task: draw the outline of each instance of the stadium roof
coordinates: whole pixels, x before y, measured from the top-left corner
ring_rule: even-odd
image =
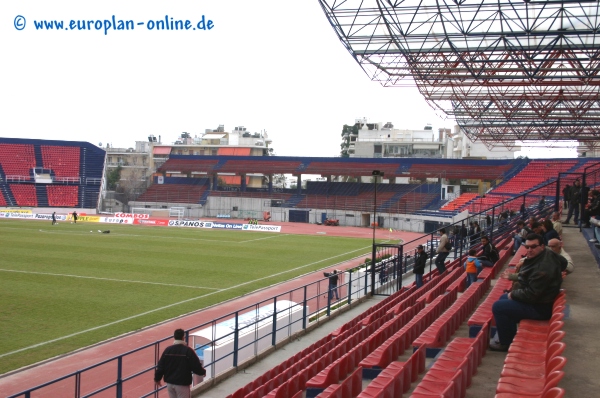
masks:
[[[599,1],[452,0],[428,1],[338,0],[318,0],[340,40],[371,79],[388,86],[416,85],[426,100],[449,116],[455,117],[462,130],[473,140],[510,145],[515,139],[542,140],[570,139],[586,141],[597,139],[600,125],[600,38]]]

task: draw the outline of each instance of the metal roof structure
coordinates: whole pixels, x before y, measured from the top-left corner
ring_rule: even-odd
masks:
[[[455,118],[462,130],[473,140],[479,139],[488,145],[514,145],[514,140],[563,140],[596,141],[600,136],[600,5],[598,0],[576,1],[492,0],[318,0],[340,40],[371,79],[387,86],[416,85],[423,96],[432,106]]]

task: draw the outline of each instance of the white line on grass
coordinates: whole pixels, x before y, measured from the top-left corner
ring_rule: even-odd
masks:
[[[200,289],[219,290],[221,289],[199,286],[194,286],[175,284],[153,282],[143,281],[127,280],[108,278],[86,276],[67,274],[47,273],[43,272],[29,271],[20,270],[0,269],[0,271],[8,272],[43,275],[67,277],[109,281],[129,283],[133,283],[146,284],[166,286],[177,287],[189,288]]]
[[[230,241],[219,239],[208,239],[198,238],[178,237],[162,236],[146,235],[130,234],[118,233],[111,233],[110,236],[138,237],[148,238],[165,239],[189,240],[196,241],[220,242],[233,243],[238,243],[238,241]],[[45,230],[39,229],[39,232],[47,233],[52,234],[73,235],[84,236],[89,234],[89,232],[83,231],[74,232],[60,231],[55,231]],[[94,232],[98,233],[97,230]]]
[[[267,279],[297,270],[326,261],[370,248],[371,246],[365,247],[320,260],[291,269],[243,283],[216,291],[188,299],[151,310],[115,321],[105,324],[67,335],[16,350],[2,354],[0,354],[0,358],[8,356],[62,340],[110,326],[133,319],[182,304],[213,295],[222,292]]]
[[[238,242],[240,243],[246,243],[263,240],[275,238],[284,236],[288,236],[288,234],[278,234],[280,235],[276,235],[265,237],[254,239],[242,241]]]

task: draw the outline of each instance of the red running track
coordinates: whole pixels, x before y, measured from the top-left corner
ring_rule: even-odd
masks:
[[[158,348],[158,353],[151,347],[129,356],[123,363],[124,377],[142,372],[139,376],[123,384],[123,397],[138,397],[153,390],[153,368],[155,361],[155,355],[159,355],[166,346],[170,344],[173,330],[179,327],[187,330],[277,295],[281,299],[296,301],[302,298],[283,294],[294,289],[323,279],[322,272],[315,272],[228,301],[194,313],[83,349],[5,376],[0,376],[0,396],[5,397],[42,384],[159,340],[169,338]],[[373,232],[372,228],[348,227],[330,227],[299,223],[264,222],[260,224],[281,225],[283,234],[313,234],[365,238],[372,238]],[[115,381],[117,373],[117,363],[113,361],[85,374],[79,382],[81,395],[87,394]],[[66,398],[75,397],[76,382],[73,377],[44,388],[33,394],[32,397]],[[386,239],[410,241],[424,235],[416,233],[380,229],[376,231],[377,239]],[[327,304],[323,294],[327,290],[326,281],[320,284],[313,284],[307,296],[313,298],[309,308],[322,308]],[[117,391],[113,387],[93,397],[115,397]],[[340,268],[350,268],[362,262],[362,255],[359,259],[345,263]],[[167,396],[166,391],[162,391],[160,397]]]

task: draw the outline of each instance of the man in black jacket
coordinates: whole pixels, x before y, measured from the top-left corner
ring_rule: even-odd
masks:
[[[493,267],[498,260],[499,259],[499,255],[498,251],[493,244],[492,244],[487,236],[483,236],[481,239],[482,245],[482,255],[479,259],[484,267]]]
[[[517,287],[507,294],[502,295],[499,300],[494,303],[492,309],[498,332],[499,342],[490,344],[490,349],[496,351],[507,351],[515,336],[518,322],[523,319],[544,320],[550,319],[554,300],[559,293],[562,280],[561,270],[567,266],[567,260],[551,250],[546,250],[542,236],[535,234],[528,234],[524,246],[528,251],[518,274]],[[503,273],[501,278],[508,278],[508,273]]]
[[[574,223],[577,225],[579,222],[579,209],[581,197],[581,185],[579,180],[577,178],[571,188],[569,209],[565,224],[569,224],[572,216],[574,216]]]
[[[184,329],[177,329],[174,333],[174,340],[173,344],[165,349],[156,367],[154,379],[157,390],[161,385],[161,380],[164,375],[164,380],[167,384],[167,389],[170,398],[187,398],[191,397],[190,386],[192,383],[192,372],[200,376],[205,376],[206,372],[194,350],[186,345],[184,339]]]
[[[422,245],[417,246],[417,252],[415,255],[413,271],[415,275],[415,279],[416,287],[419,288],[423,285],[423,275],[425,270],[426,262],[428,257]]]

